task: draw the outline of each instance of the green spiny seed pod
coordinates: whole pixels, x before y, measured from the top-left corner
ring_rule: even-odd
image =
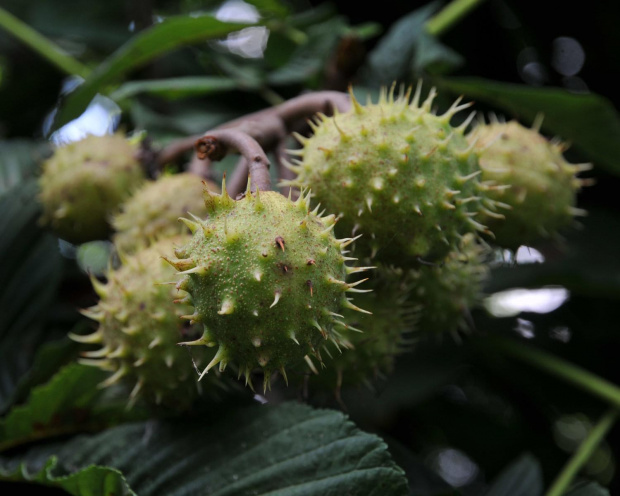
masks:
[[[130,253],[147,246],[154,240],[189,232],[186,226],[178,222],[178,218],[191,212],[201,217],[206,216],[206,209],[203,199],[203,191],[205,187],[215,192],[219,192],[218,186],[211,182],[205,182],[198,176],[188,173],[182,173],[174,175],[166,175],[153,182],[148,182],[123,204],[120,213],[113,218],[112,223],[117,232],[114,238],[115,244],[120,251]]]
[[[185,349],[176,345],[180,340],[200,336],[199,330],[179,317],[192,311],[186,304],[174,304],[173,297],[180,297],[172,285],[160,283],[174,278],[175,271],[162,259],[161,254],[170,251],[175,245],[189,240],[188,236],[161,240],[133,255],[122,257],[122,267],[109,272],[107,285],[92,278],[94,288],[101,299],[96,306],[83,311],[84,315],[99,322],[99,327],[93,334],[82,336],[71,334],[71,338],[81,343],[100,344],[102,348],[92,351],[83,352],[82,363],[99,367],[112,373],[100,386],[107,387],[122,380],[135,385],[130,396],[130,406],[139,396],[151,403],[160,403],[178,409],[188,408],[199,393],[199,389],[192,360]]]
[[[410,343],[405,335],[414,330],[418,309],[409,303],[410,288],[404,283],[402,278],[394,277],[388,269],[376,270],[370,286],[373,292],[359,295],[356,302],[366,310],[363,314],[354,314],[351,309],[342,310],[343,319],[350,323],[350,327],[342,332],[342,348],[330,350],[325,362],[326,368],[319,370],[313,367],[309,382],[310,388],[327,389],[339,395],[340,389],[344,387],[352,387],[364,384],[371,386],[371,381],[392,372],[396,355],[409,349]]]
[[[278,193],[270,191],[251,193],[249,186],[243,198],[237,201],[230,199],[223,184],[221,196],[205,192],[208,215],[206,219],[183,220],[194,233],[191,242],[175,251],[177,258],[168,261],[184,275],[176,287],[189,293],[185,301],[194,305],[194,313],[186,318],[204,324],[204,334],[200,339],[184,344],[218,346],[217,353],[202,375],[218,363],[221,371],[230,362],[235,363],[248,382],[253,369],[260,367],[264,373],[264,388],[270,386],[270,373],[280,371],[286,380],[285,367],[311,354],[320,358],[320,346],[328,339],[337,343],[340,339],[337,328],[347,328],[337,313],[343,307],[357,308],[346,299],[346,292],[360,292],[354,287],[362,281],[350,284],[345,281],[346,275],[367,269],[346,267],[342,251],[352,240],[337,240],[332,233],[335,222],[334,216],[320,217],[316,210],[310,213],[308,196],[302,194],[295,203]]]
[[[43,208],[42,222],[50,226],[55,233],[60,237],[75,244],[107,237],[110,231],[109,218],[145,179],[143,171],[135,156],[136,148],[120,134],[102,136],[89,136],[81,140],[56,149],[52,157],[44,162],[42,174],[39,181],[40,189],[40,198]]]
[[[482,297],[482,286],[489,273],[489,268],[485,262],[490,250],[470,233],[463,237],[460,249],[449,253],[443,261],[435,265],[426,265],[408,272],[406,276],[412,289],[409,304],[418,308],[415,327],[417,335],[438,336],[448,333],[456,337],[459,330],[466,331],[470,329],[468,320],[469,310],[479,304]]]
[[[480,221],[486,223],[495,235],[495,244],[515,250],[520,245],[534,242],[541,238],[555,236],[560,229],[569,225],[574,216],[585,215],[585,211],[575,207],[577,192],[585,182],[575,175],[591,168],[591,164],[569,164],[563,159],[564,144],[548,140],[535,129],[527,128],[515,121],[506,123],[494,122],[488,125],[478,125],[468,136],[469,141],[480,151],[480,163],[482,170],[482,179],[509,185],[509,189],[499,189],[489,192],[490,197],[512,209],[502,211],[503,217],[484,211]]]
[[[384,90],[378,103],[363,106],[352,97],[352,108],[349,112],[328,117],[322,116],[312,126],[315,134],[310,138],[298,137],[304,148],[291,152],[301,158],[291,168],[299,176],[286,184],[311,188],[315,199],[325,208],[340,215],[339,226],[349,232],[365,234],[354,248],[360,256],[370,255],[380,262],[402,266],[417,265],[419,259],[438,260],[457,247],[462,234],[473,231],[485,231],[486,227],[475,220],[475,216],[486,210],[480,198],[493,186],[478,181],[480,172],[477,156],[463,134],[470,119],[456,129],[449,124],[453,115],[469,105],[459,105],[459,99],[440,117],[431,112],[435,89],[421,105],[419,84],[412,102],[409,92],[394,98],[394,87],[389,94]]]

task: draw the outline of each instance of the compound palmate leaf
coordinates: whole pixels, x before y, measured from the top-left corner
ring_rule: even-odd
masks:
[[[158,495],[177,496],[198,495],[221,496],[267,495],[272,496],[357,496],[393,496],[409,494],[404,473],[392,460],[383,441],[376,436],[362,432],[341,413],[329,410],[316,410],[304,405],[289,403],[277,406],[252,406],[233,409],[221,407],[192,420],[136,423],[122,425],[91,436],[80,436],[58,447],[55,453],[65,474],[56,471],[55,476],[69,475],[71,471],[89,465],[114,467],[123,474],[132,490],[140,496]],[[22,460],[30,473],[41,470],[41,466],[28,465],[41,459],[41,452],[34,449]],[[0,469],[14,473],[20,462],[0,458]],[[97,496],[105,493],[93,492]]]

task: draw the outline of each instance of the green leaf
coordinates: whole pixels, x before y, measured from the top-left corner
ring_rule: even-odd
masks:
[[[539,462],[532,456],[528,454],[524,454],[503,471],[495,480],[486,494],[486,496],[533,496],[542,495],[543,489],[542,471]]]
[[[590,482],[586,483],[579,484],[568,492],[567,492],[565,496],[610,496],[609,490],[603,487],[595,482]]]
[[[443,88],[492,105],[509,112],[525,124],[530,124],[540,112],[544,114],[543,131],[555,134],[561,138],[569,141],[580,151],[594,162],[595,166],[604,168],[615,174],[620,174],[620,117],[609,100],[593,93],[583,94],[575,94],[559,88],[536,88],[523,85],[510,84],[475,78],[442,79],[438,84]]]
[[[248,89],[259,89],[264,83],[264,70],[261,64],[256,61],[249,61],[231,53],[219,53],[215,54],[210,54],[210,57],[220,70],[226,74],[229,78],[233,79],[239,88]]]
[[[0,196],[5,193],[13,187],[27,179],[35,176],[40,162],[49,150],[49,145],[41,142],[19,139],[21,140],[0,141]]]
[[[105,2],[91,3],[88,9],[83,8],[83,0],[64,0],[52,3],[46,0],[29,0],[27,5],[21,0],[3,0],[2,5],[13,14],[19,17],[39,32],[66,47],[66,40],[75,40],[92,50],[112,50],[128,39],[131,34],[127,27],[127,13],[124,0],[109,0]],[[75,56],[86,56],[74,45],[70,45],[70,52]]]
[[[0,266],[0,410],[6,408],[21,378],[29,368],[37,347],[49,339],[44,324],[60,281],[62,265],[55,238],[43,231],[37,224],[40,208],[36,199],[37,187],[35,180],[31,179],[15,186],[0,196],[0,258],[2,262]]]
[[[350,27],[347,31],[348,35],[356,37],[363,41],[371,39],[377,36],[382,32],[383,28],[380,23],[372,22],[368,22]]]
[[[33,389],[27,403],[13,408],[0,422],[0,451],[37,440],[78,432],[82,430],[102,428],[105,424],[102,419],[92,415],[90,409],[96,397],[101,394],[101,390],[97,388],[97,384],[106,378],[106,373],[97,368],[73,363],[65,367],[47,383]]]
[[[24,401],[32,388],[47,381],[64,365],[76,357],[77,344],[69,339],[65,338],[43,344],[38,350],[31,366],[28,370],[25,375],[21,375],[14,387],[12,394],[3,396],[0,402],[0,413],[4,412],[11,404]]]
[[[421,73],[423,70],[429,74],[437,75],[446,74],[453,71],[463,65],[465,61],[462,56],[447,46],[443,44],[436,38],[423,31],[420,35],[417,43],[413,67],[414,73]]]
[[[89,71],[87,67],[82,64],[51,40],[47,38],[17,17],[0,7],[0,26],[5,31],[11,34],[21,42],[33,50],[41,57],[49,63],[51,63],[68,75],[76,75],[83,76],[87,75]]]
[[[130,487],[141,496],[159,495],[176,496],[199,493],[214,496],[240,496],[259,495],[280,496],[337,496],[397,496],[409,494],[404,473],[392,460],[383,441],[376,436],[362,432],[341,413],[328,410],[314,410],[305,405],[289,403],[277,406],[215,407],[196,418],[179,421],[156,421],[118,426],[92,436],[80,436],[56,448],[55,452],[63,467],[81,467],[90,463],[114,467],[123,473]],[[41,450],[33,449],[25,458],[31,465],[41,459]],[[16,462],[0,459],[0,467]]]
[[[113,252],[114,248],[113,244],[109,241],[102,240],[98,240],[81,244],[77,249],[76,254],[76,260],[77,264],[82,271],[87,274],[91,274],[97,276],[103,276],[107,272]]]
[[[347,25],[343,17],[334,17],[322,23],[310,27],[307,32],[308,36],[307,42],[296,49],[287,63],[269,74],[268,79],[268,84],[280,85],[301,83],[320,73],[324,69],[326,61],[331,55],[341,35],[347,31]]]
[[[414,65],[414,59],[416,55],[417,45],[421,35],[424,31],[425,22],[439,9],[440,2],[434,1],[416,10],[394,23],[386,35],[384,35],[373,51],[369,54],[368,61],[362,71],[364,78],[363,84],[375,87],[383,85],[390,85],[395,81],[407,80]]]
[[[204,132],[239,116],[239,112],[226,105],[211,101],[209,103],[209,112],[205,112],[202,108],[197,108],[196,105],[190,106],[186,105],[177,107],[172,115],[158,113],[134,99],[131,104],[130,111],[131,117],[136,127],[146,129],[149,136],[160,143],[194,134],[198,131]]]
[[[289,17],[288,22],[290,26],[299,29],[306,29],[313,25],[322,23],[335,16],[338,13],[333,3],[319,3],[319,4],[311,8],[295,14]]]
[[[222,22],[211,16],[205,15],[198,17],[181,16],[171,17],[133,37],[100,65],[94,69],[85,82],[69,95],[59,111],[55,123],[57,128],[80,115],[94,96],[106,86],[116,81],[125,74],[170,51],[185,45],[221,37],[248,26],[247,24]]]
[[[247,3],[254,5],[258,9],[261,14],[266,15],[271,15],[278,18],[283,18],[287,16],[290,12],[289,7],[282,2],[275,0],[247,0],[246,4]]]
[[[208,77],[189,76],[185,77],[173,78],[158,80],[132,81],[125,83],[110,95],[111,98],[117,101],[133,97],[140,94],[147,94],[156,96],[170,100],[174,100],[196,96],[211,94],[237,89],[237,82],[231,78],[214,76]]]
[[[67,476],[55,476],[54,472],[58,463],[56,457],[50,457],[40,471],[33,474],[29,473],[26,465],[21,465],[11,472],[4,470],[0,466],[0,480],[37,483],[42,485],[60,488],[75,496],[90,496],[97,495],[106,496],[110,495],[119,496],[136,496],[134,492],[130,489],[121,473],[117,470],[106,467],[90,466]]]

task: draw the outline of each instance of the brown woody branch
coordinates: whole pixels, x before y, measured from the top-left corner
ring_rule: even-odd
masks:
[[[161,151],[156,159],[160,168],[193,148],[196,143],[200,144],[189,165],[189,170],[203,176],[208,176],[211,161],[221,160],[229,151],[239,152],[242,156],[232,177],[227,186],[229,194],[234,197],[245,188],[248,171],[252,176],[252,182],[262,190],[266,185],[270,185],[267,159],[265,152],[276,151],[279,174],[286,174],[281,166],[285,140],[289,133],[315,114],[320,112],[330,115],[335,111],[346,112],[350,107],[349,95],[334,91],[322,91],[299,96],[274,107],[252,113],[224,124],[204,134],[181,139],[172,143]],[[257,147],[261,149],[261,154],[257,153]],[[205,138],[215,138],[215,142]],[[260,160],[255,159],[260,156]]]
[[[229,129],[217,129],[198,139],[195,144],[197,156],[201,159],[220,160],[229,152],[238,152],[247,166],[252,179],[251,189],[255,192],[257,188],[264,191],[271,190],[271,182],[269,172],[269,161],[263,149],[258,142],[247,133],[239,129],[231,128]]]

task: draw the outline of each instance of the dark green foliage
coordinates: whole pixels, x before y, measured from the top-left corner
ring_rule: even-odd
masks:
[[[266,494],[308,496],[346,494],[353,496],[404,496],[408,493],[403,471],[390,459],[385,443],[376,436],[362,432],[341,413],[294,404],[284,404],[277,407],[268,406],[239,408],[232,405],[222,405],[201,417],[180,422],[164,421],[126,424],[93,436],[78,436],[68,443],[51,447],[57,454],[57,474],[75,473],[70,478],[80,481],[81,493],[74,488],[72,494],[87,496],[86,486],[96,488],[96,494],[108,494],[97,488],[95,481],[105,475],[108,484],[122,490],[122,494],[156,495],[215,494],[235,496]],[[48,460],[49,449],[31,450],[24,457],[0,458],[0,476],[11,480],[30,479],[43,484],[65,487],[58,478],[48,472],[54,468],[54,460]],[[21,461],[35,477],[20,477],[16,465]],[[118,472],[125,474],[126,483]],[[100,467],[85,468],[94,464]]]
[[[200,0],[5,0],[0,8],[0,493],[71,494],[76,496],[540,496],[560,480],[565,496],[608,496],[619,492],[619,428],[605,429],[601,445],[587,446],[602,413],[620,405],[618,302],[620,297],[620,120],[615,74],[620,37],[616,28],[620,5],[591,1],[577,9],[544,9],[532,2],[427,2],[412,12],[407,2],[359,3],[347,11],[343,5],[251,0],[252,16],[229,23],[221,19],[220,3]],[[541,134],[573,145],[564,153],[568,163],[594,163],[584,178],[595,185],[582,190],[570,205],[589,212],[580,229],[566,230],[566,240],[532,239],[531,251],[521,249],[515,260],[514,253],[494,248],[491,236],[489,265],[467,264],[457,255],[457,280],[445,272],[453,261],[446,252],[411,262],[430,282],[402,282],[398,288],[367,281],[374,293],[344,298],[325,281],[285,305],[286,295],[271,309],[286,308],[285,331],[302,320],[298,302],[318,301],[332,312],[304,331],[317,377],[304,359],[287,368],[289,387],[276,368],[261,367],[258,354],[250,366],[228,365],[236,375],[247,372],[250,384],[264,378],[255,372],[264,369],[272,391],[256,395],[239,380],[216,385],[217,394],[198,397],[182,415],[177,409],[153,406],[146,412],[138,402],[130,411],[126,402],[134,383],[98,387],[110,374],[75,363],[81,353],[96,351],[69,341],[66,335],[87,336],[98,328],[78,311],[102,304],[85,271],[95,271],[106,288],[105,270],[118,270],[120,260],[104,255],[112,250],[111,242],[79,247],[60,240],[38,224],[41,213],[37,178],[51,152],[50,133],[66,124],[64,138],[73,131],[107,131],[120,114],[119,132],[145,131],[140,159],[151,180],[166,172],[180,173],[191,159],[191,149],[163,164],[156,157],[174,139],[196,136],[232,119],[272,106],[311,90],[346,90],[349,83],[360,102],[378,100],[382,86],[439,88],[430,110],[440,120],[454,100],[475,101],[473,109],[530,126],[543,113]],[[514,317],[494,317],[483,308],[473,308],[485,297],[509,289],[567,290],[553,312],[538,306]],[[387,231],[383,249],[394,237],[407,237],[419,224],[396,223],[381,208],[407,182],[398,178],[373,199],[374,229]],[[196,379],[207,363],[196,348],[176,348],[178,326],[193,318],[183,304],[174,307],[191,319],[179,320],[174,314],[172,344],[178,360]],[[378,242],[360,227],[358,245],[339,249],[330,268],[336,270],[341,258],[362,258],[373,252]],[[248,26],[263,34],[252,50],[266,44],[263,57],[248,58],[232,52],[230,43],[241,43]],[[348,236],[356,224],[324,203],[317,212],[340,236]],[[193,160],[192,170],[219,181],[226,172],[230,185],[237,156],[209,167]],[[46,37],[37,48],[1,15],[5,10]],[[282,175],[283,143],[268,154],[274,184]],[[95,96],[115,111],[114,117],[83,114]],[[61,50],[85,78],[73,78],[53,59]],[[378,271],[403,265],[400,248],[387,253]],[[284,276],[270,278],[269,292],[251,295],[268,308],[276,298],[272,286]],[[304,115],[281,131],[312,135]],[[558,61],[584,54],[577,72],[564,72]],[[273,241],[274,258],[293,256],[294,246],[287,238],[284,251]],[[243,262],[231,269],[228,286],[249,282],[241,279]],[[178,280],[142,289],[175,293]],[[277,223],[265,218],[249,226],[266,233]],[[455,337],[443,331],[462,325],[473,332]],[[259,327],[234,325],[233,339]],[[126,222],[127,229],[146,232],[147,222]],[[379,140],[382,127],[373,125],[366,141]],[[539,220],[545,197],[526,216]],[[585,419],[560,433],[565,418]],[[424,328],[440,339],[415,339]],[[466,115],[458,114],[448,123],[454,127],[464,123]],[[540,293],[508,293],[542,301]],[[260,120],[250,123],[257,130],[270,133]],[[200,212],[200,222],[207,225],[213,214]],[[368,308],[373,315],[356,312],[352,305]],[[149,316],[136,312],[146,330]],[[321,336],[324,330],[344,352]],[[488,225],[479,213],[471,221]],[[464,233],[450,233],[451,245]],[[572,38],[573,52],[561,48]],[[228,296],[240,298],[242,291],[229,291]],[[535,255],[543,263],[525,263]],[[325,379],[327,392],[316,386]]]

